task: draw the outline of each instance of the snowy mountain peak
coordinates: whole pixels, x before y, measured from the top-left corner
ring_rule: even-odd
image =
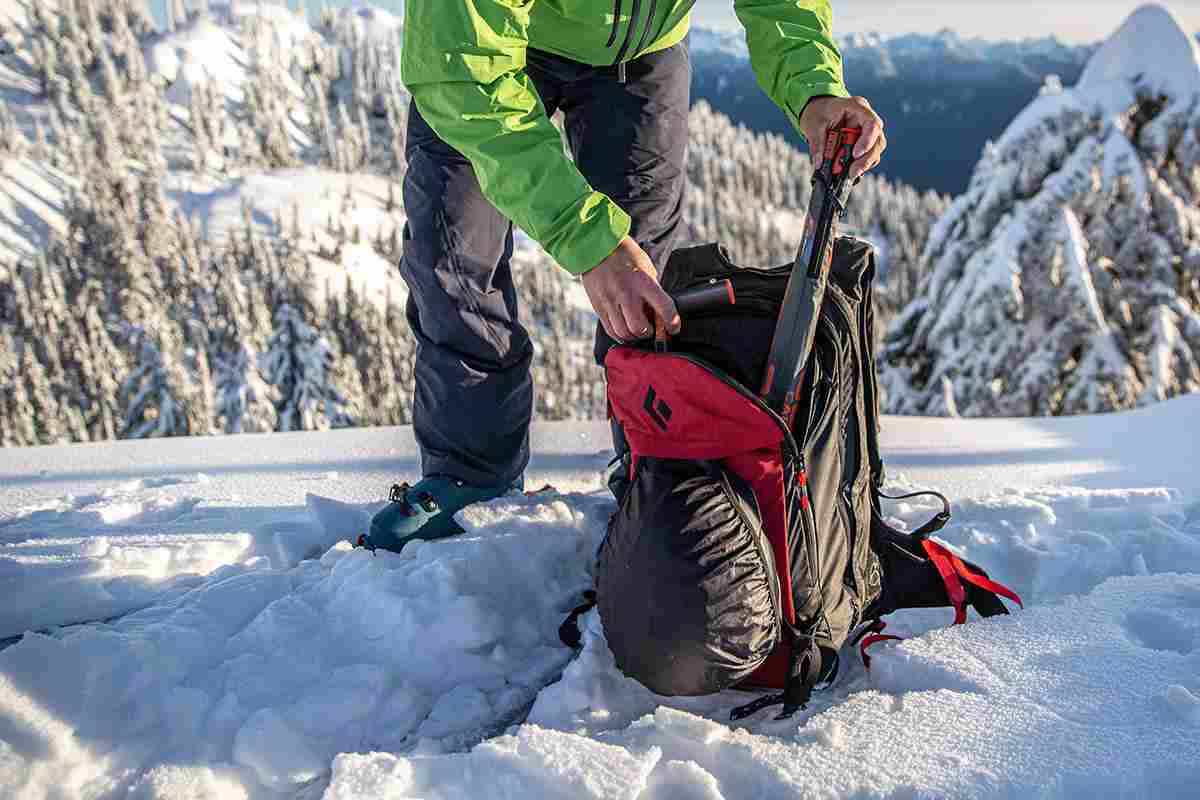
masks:
[[[1078,85],[1079,90],[1087,92],[1100,90],[1116,81],[1131,82],[1140,87],[1173,97],[1190,94],[1200,89],[1200,44],[1186,32],[1181,22],[1169,8],[1151,3],[1139,7],[1090,59]]]

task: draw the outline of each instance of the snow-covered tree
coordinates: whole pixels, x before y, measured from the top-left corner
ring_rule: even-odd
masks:
[[[916,296],[895,319],[887,335],[882,378],[888,409],[895,413],[946,414],[948,395],[963,415],[1048,415],[1116,410],[1200,389],[1200,146],[1200,48],[1165,8],[1145,5],[1095,54],[1076,88],[1049,85],[984,154],[966,192],[937,224],[924,251],[930,268]]]
[[[306,322],[294,307],[285,303],[276,310],[274,331],[263,354],[261,366],[264,378],[277,389],[280,398],[278,402],[279,429],[284,431],[299,430],[317,430],[354,425],[354,420],[348,412],[346,399],[332,380],[337,358],[327,339]]]
[[[27,446],[39,443],[34,409],[29,397],[22,371],[22,355],[14,338],[6,331],[0,328],[0,446]]]
[[[225,354],[218,360],[215,370],[216,405],[215,411],[218,423],[222,431],[229,434],[270,432],[275,430],[278,422],[276,406],[278,391],[264,380],[258,365],[258,356],[244,341],[234,345],[234,350]]]
[[[195,435],[211,433],[212,403],[205,390],[188,371],[189,363],[199,355],[185,346],[178,331],[172,324],[160,319],[151,327],[133,329],[128,335],[135,349],[136,357],[131,371],[122,384],[120,396],[123,413],[122,438],[144,438]]]

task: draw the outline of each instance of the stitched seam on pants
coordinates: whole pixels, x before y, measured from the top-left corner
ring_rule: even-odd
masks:
[[[446,220],[445,210],[437,212],[437,223],[446,253],[447,259],[457,282],[460,288],[462,297],[469,309],[481,322],[488,338],[498,355],[504,350],[491,322],[481,311],[475,295],[475,291],[470,285],[460,264],[454,244],[451,240],[450,228]]]

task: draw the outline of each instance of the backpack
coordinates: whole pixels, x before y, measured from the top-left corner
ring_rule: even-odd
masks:
[[[858,643],[868,667],[867,646],[884,638],[882,617],[900,608],[952,606],[960,624],[970,604],[983,616],[1008,613],[998,595],[1020,602],[1015,594],[928,537],[950,520],[949,502],[939,494],[945,509],[919,530],[904,534],[885,523],[880,504],[884,473],[880,451],[872,292],[875,250],[864,240],[844,236],[833,243],[828,281],[791,426],[751,389],[760,385],[792,265],[766,269],[737,267],[719,244],[675,250],[660,279],[671,295],[728,280],[735,302],[685,317],[683,328],[666,349],[651,342],[616,343],[599,330],[595,352],[605,367],[610,417],[625,447],[613,488],[619,502],[597,556],[594,600],[617,667],[659,695],[704,695],[735,687],[777,691],[732,712],[734,720],[782,703],[782,719],[806,705],[815,686],[835,679],[842,646]],[[591,602],[576,609],[560,631],[567,644],[579,644],[573,621]]]

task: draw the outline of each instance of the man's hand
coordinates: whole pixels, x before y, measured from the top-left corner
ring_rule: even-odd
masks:
[[[854,97],[847,99],[828,96],[813,97],[805,107],[800,119],[801,130],[809,144],[814,170],[822,165],[826,135],[829,128],[844,127],[860,127],[863,133],[852,152],[855,159],[850,172],[850,179],[855,180],[879,164],[887,144],[883,121],[875,112],[864,97]]]
[[[673,301],[658,283],[657,271],[647,255],[633,239],[627,236],[618,245],[615,251],[597,266],[584,274],[582,280],[586,293],[606,332],[617,341],[629,341],[647,337],[654,333],[656,316],[664,321],[670,334],[679,333],[681,322]]]

